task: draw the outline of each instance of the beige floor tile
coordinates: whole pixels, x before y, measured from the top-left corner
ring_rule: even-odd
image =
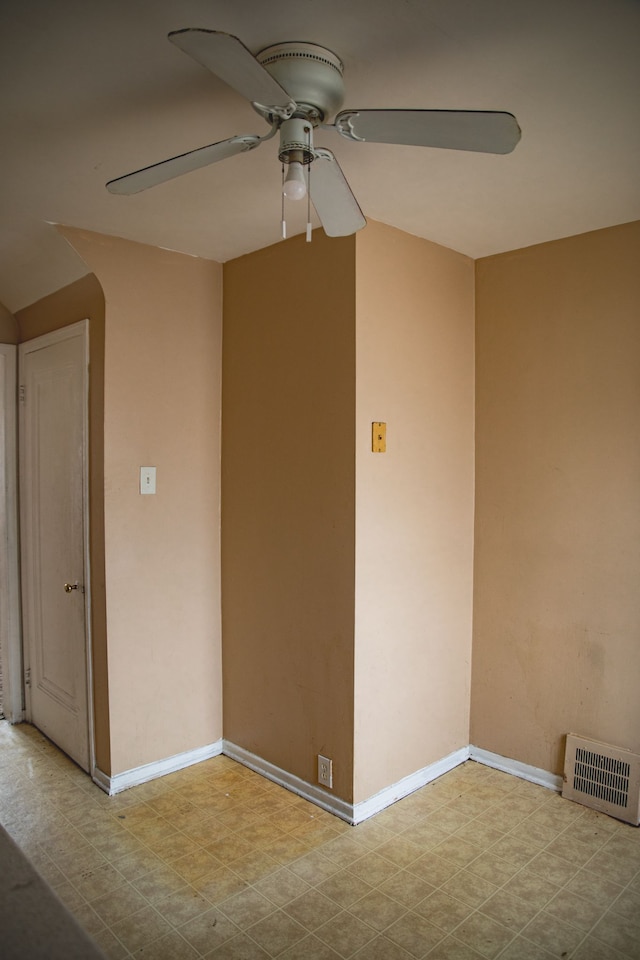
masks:
[[[640,956],[640,918],[631,919],[621,916],[610,911],[597,923],[591,932],[592,937],[619,951],[626,956],[638,960]]]
[[[302,857],[313,849],[313,842],[309,842],[303,838],[298,839],[297,837],[291,834],[282,834],[281,836],[265,844],[263,848],[264,852],[280,864],[289,864]]]
[[[253,888],[247,888],[246,890],[231,897],[223,902],[219,909],[224,913],[226,917],[242,929],[246,929],[258,920],[264,918],[277,909],[275,904]]]
[[[227,868],[223,867],[194,881],[192,885],[198,892],[214,905],[222,902],[232,896],[241,892],[249,887],[247,882]]]
[[[352,863],[349,867],[349,872],[358,877],[364,880],[372,886],[377,886],[393,877],[398,872],[399,866],[374,852],[369,852]]]
[[[369,942],[354,955],[354,960],[413,960],[412,956],[399,945],[391,941],[383,935],[379,935]]]
[[[422,819],[414,823],[403,832],[403,839],[407,840],[420,848],[423,853],[431,850],[448,838],[452,834],[439,827],[427,819]]]
[[[255,849],[264,848],[266,845],[283,838],[287,834],[278,826],[257,815],[255,821],[249,825],[244,826],[238,830],[236,835],[241,839],[248,843],[251,849]]]
[[[288,948],[307,936],[309,931],[287,914],[280,910],[276,911],[250,927],[246,932],[253,939],[271,956],[276,956],[282,953]]]
[[[370,926],[376,931],[380,933],[402,917],[407,912],[407,908],[397,900],[387,896],[376,889],[350,906],[349,912]]]
[[[539,852],[539,847],[527,841],[513,835],[507,834],[489,848],[491,853],[513,864],[518,867],[523,867],[533,859]]]
[[[176,930],[171,932],[134,952],[132,956],[138,960],[198,960],[200,955],[193,947],[189,945]]]
[[[586,934],[605,912],[606,907],[589,900],[577,896],[565,888],[560,890],[558,894],[545,906],[544,911],[547,914],[571,924],[577,927]],[[640,912],[636,915],[640,916]]]
[[[88,903],[81,903],[71,908],[71,912],[83,929],[92,936],[103,929],[105,925],[103,921]]]
[[[134,952],[140,948],[149,944],[172,931],[171,925],[150,906],[146,906],[135,913],[110,925],[110,929],[130,952]]]
[[[640,870],[640,865],[628,858],[608,852],[607,848],[604,849],[593,855],[585,865],[586,870],[620,885],[625,886],[633,880]]]
[[[380,847],[390,840],[396,840],[396,833],[378,822],[376,817],[372,817],[354,827],[352,831],[355,839],[368,849],[376,849]]]
[[[210,909],[179,927],[179,933],[195,950],[204,955],[216,949],[222,944],[236,936],[241,932],[236,924],[216,909]]]
[[[446,938],[431,951],[428,955],[428,960],[479,960],[482,955],[466,944],[452,936]]]
[[[592,844],[584,842],[571,836],[566,833],[561,833],[548,847],[548,851],[556,856],[565,860],[577,867],[581,867],[586,865],[598,851]]]
[[[567,889],[576,894],[603,906],[608,907],[619,897],[623,890],[622,886],[592,872],[582,869],[565,885]]]
[[[543,911],[532,920],[522,932],[523,937],[532,941],[555,956],[569,956],[577,947],[584,937],[584,933],[576,927],[561,920],[557,919]]]
[[[384,831],[390,833],[392,838],[376,848],[377,853],[400,868],[406,867],[423,855],[425,851],[417,844],[411,841],[403,835],[397,836],[390,831]]]
[[[132,881],[141,877],[163,864],[159,857],[145,846],[139,853],[131,854],[112,862],[117,871],[124,879]]]
[[[548,849],[544,850],[533,858],[528,865],[530,870],[560,886],[562,886],[578,872],[579,866],[555,854],[553,844]]]
[[[587,937],[578,948],[572,958],[572,960],[627,960],[624,956],[617,951],[598,940],[592,937]]]
[[[378,822],[382,823],[383,826],[396,832],[400,832],[413,826],[425,816],[422,811],[409,805],[404,805],[402,801],[394,804],[377,815]],[[438,807],[434,803],[433,807]]]
[[[636,893],[629,889],[622,893],[612,905],[611,909],[613,912],[636,922],[640,922],[640,893]]]
[[[408,908],[412,908],[434,892],[435,887],[418,877],[404,870],[397,873],[388,880],[378,886],[378,890],[388,896],[397,900]]]
[[[437,926],[446,933],[451,933],[474,909],[468,904],[458,900],[441,890],[437,890],[412,908],[414,912],[422,916]]]
[[[151,903],[161,900],[174,893],[188,889],[188,884],[170,865],[161,863],[158,867],[132,882],[133,887]]]
[[[535,905],[511,894],[504,890],[499,890],[479,908],[483,914],[491,917],[515,932],[520,932],[533,918],[539,912],[539,908]]]
[[[406,868],[408,872],[427,882],[435,887],[441,886],[457,874],[460,869],[459,865],[455,864],[432,853],[427,853]]]
[[[93,938],[109,960],[126,960],[130,955],[128,951],[108,927],[105,927],[93,935]]]
[[[371,891],[371,885],[347,871],[343,870],[318,885],[318,890],[344,908],[349,906]]]
[[[155,902],[154,907],[166,919],[175,926],[185,923],[212,907],[210,901],[201,896],[195,889],[189,887],[160,900]]]
[[[465,902],[474,907],[479,907],[497,891],[498,886],[465,870],[459,873],[452,879],[443,885],[443,891]]]
[[[339,955],[326,944],[313,935],[309,935],[292,946],[279,956],[279,960],[338,960]]]
[[[452,835],[432,849],[432,853],[452,862],[460,867],[466,866],[476,859],[482,851],[479,847],[463,839],[456,835]]]
[[[494,920],[480,913],[474,913],[462,922],[455,932],[456,937],[479,952],[482,956],[493,960],[511,941],[514,937],[513,931]]]
[[[323,855],[342,868],[348,867],[357,860],[359,860],[367,851],[365,847],[350,835],[343,835],[327,843],[323,847]]]
[[[444,931],[422,916],[413,912],[408,912],[383,932],[385,937],[400,946],[412,956],[418,958],[423,957],[445,937]]]
[[[183,857],[177,858],[169,861],[174,871],[182,877],[186,882],[191,883],[203,876],[209,875],[221,866],[220,861],[205,850],[197,846],[192,852],[188,853]]]
[[[254,888],[277,906],[282,907],[289,904],[309,890],[309,885],[284,866],[274,873],[254,884]]]
[[[344,911],[332,918],[315,932],[315,936],[328,945],[342,957],[349,958],[376,936],[373,929],[348,912]]]
[[[308,889],[305,893],[284,906],[285,912],[309,931],[314,931],[340,912],[341,908],[335,901],[330,899],[315,889]],[[356,903],[363,903],[365,898]]]
[[[206,960],[269,960],[269,956],[254,940],[243,934],[241,934],[236,937],[226,942],[211,952],[206,955]]]
[[[56,894],[61,901],[70,909],[86,902],[85,898],[79,890],[69,882],[66,881],[57,885],[56,890]]]
[[[529,868],[525,867],[503,886],[506,891],[541,909],[557,894],[560,889],[558,885],[535,873]]]
[[[499,824],[499,817],[492,823],[484,823],[476,819],[466,824],[455,832],[454,836],[462,839],[474,844],[483,850],[491,846],[504,836],[505,831],[496,826],[496,820]]]
[[[309,883],[320,883],[341,872],[339,867],[322,853],[318,851],[312,851],[299,860],[290,864],[289,869],[297,876]]]
[[[131,885],[127,883],[113,891],[91,901],[91,905],[95,911],[107,925],[111,925],[147,906],[147,900]]]
[[[231,867],[233,871],[249,883],[253,883],[277,871],[281,867],[280,863],[263,851],[253,851],[232,862]]]
[[[177,828],[188,837],[200,845],[206,848],[211,844],[218,842],[231,834],[231,830],[223,825],[214,815],[203,816],[200,810],[194,822],[184,823],[181,817],[174,821]]]
[[[494,855],[493,853],[487,851],[479,855],[476,859],[469,863],[467,868],[470,873],[489,881],[499,886],[506,882],[514,876],[518,869],[515,865]]]
[[[213,841],[204,848],[220,862],[227,865],[251,853],[253,849],[249,843],[241,838],[236,834],[230,832],[226,835]]]
[[[429,823],[446,833],[453,833],[469,822],[472,818],[462,811],[450,806],[443,806],[427,816],[426,819]]]
[[[500,960],[551,960],[552,956],[557,958],[558,954],[551,954],[538,945],[529,940],[519,936],[509,944],[500,956]],[[604,960],[604,958],[598,958],[598,960]]]

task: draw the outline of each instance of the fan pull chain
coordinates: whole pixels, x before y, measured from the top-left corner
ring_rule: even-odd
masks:
[[[282,180],[281,199],[281,229],[282,239],[286,239],[286,232],[285,209],[285,200],[283,191],[285,179],[285,167],[284,162],[281,165]]]
[[[311,209],[311,172],[312,160],[307,165],[307,213],[306,236],[306,242],[312,242],[312,229],[310,207]],[[311,139],[311,129],[309,126],[308,131],[308,142],[309,152],[312,156]]]

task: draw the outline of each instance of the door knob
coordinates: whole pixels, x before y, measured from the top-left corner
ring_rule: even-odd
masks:
[[[74,584],[66,583],[64,585],[65,592],[70,593],[75,590],[79,590],[79,583],[77,580]]]

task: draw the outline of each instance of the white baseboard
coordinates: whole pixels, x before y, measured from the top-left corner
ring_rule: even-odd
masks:
[[[206,746],[132,769],[110,777],[97,768],[93,772],[93,781],[110,796],[122,791],[222,754],[229,757],[347,822],[353,825],[363,822],[389,806],[443,775],[469,759],[558,792],[562,790],[562,778],[549,772],[471,745],[464,747],[400,780],[364,801],[354,804],[332,795],[323,787],[309,783],[235,744],[222,739]]]
[[[369,798],[356,804],[354,810],[352,823],[357,824],[369,818],[399,800],[405,797],[458,766],[469,759],[469,747],[463,747],[457,751],[425,767],[406,777]]]
[[[353,824],[353,804],[333,796],[323,788],[309,783],[229,741],[223,740],[223,754],[227,756],[313,803],[331,813],[348,822]]]
[[[444,774],[469,758],[468,747],[463,748],[440,760],[404,778],[397,783],[384,789],[367,800],[353,804],[331,795],[322,787],[310,784],[225,739],[223,750],[224,754],[308,800],[349,823],[355,825],[369,818],[388,806]]]
[[[558,792],[562,792],[562,777],[541,769],[482,749],[471,745],[469,749],[469,758],[483,764]]]
[[[219,755],[223,752],[223,742],[222,738],[214,743],[161,760],[140,766],[112,776],[106,775],[96,767],[93,773],[93,781],[110,796],[127,789],[166,775]]]

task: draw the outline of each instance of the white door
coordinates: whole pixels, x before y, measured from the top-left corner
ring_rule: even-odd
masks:
[[[16,465],[17,447],[16,390],[17,358],[17,346],[0,344],[0,673],[2,689],[0,699],[0,710],[12,723],[23,720],[23,691],[20,622],[17,497],[17,470]]]
[[[89,715],[89,668],[86,527],[87,368],[88,325],[84,321],[20,345],[20,477],[23,619],[27,718],[88,772],[91,762]]]

